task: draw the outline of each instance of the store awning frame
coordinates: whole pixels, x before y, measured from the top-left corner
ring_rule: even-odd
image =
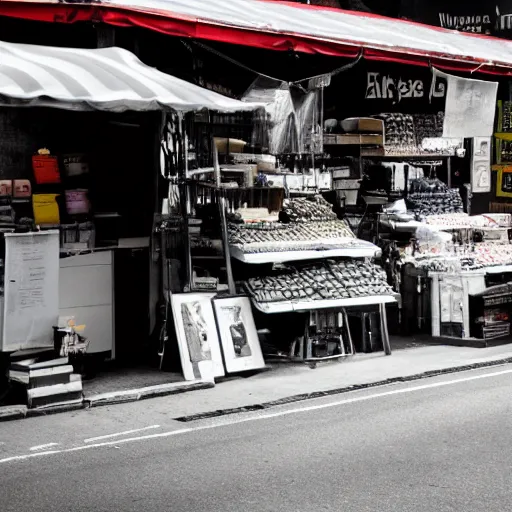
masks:
[[[74,0],[68,3],[57,0],[1,0],[0,15],[40,21],[70,23],[81,21],[101,22],[122,27],[138,26],[173,36],[223,42],[282,51],[288,50],[342,57],[355,58],[363,48],[365,59],[396,62],[424,66],[431,65],[449,70],[468,71],[505,75],[512,75],[512,41],[481,35],[464,33],[386,17],[331,8],[267,0],[174,0]]]
[[[200,111],[206,109],[226,113],[257,110],[263,105],[244,102],[230,98],[162,72],[145,64],[129,51],[116,47],[97,49],[62,48],[0,42],[0,106],[33,107],[50,107],[81,111],[100,110],[109,112],[174,110],[180,112]]]

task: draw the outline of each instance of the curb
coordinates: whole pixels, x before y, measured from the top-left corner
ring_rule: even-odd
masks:
[[[27,410],[28,410],[26,406],[22,405],[17,405],[15,406],[10,406],[0,407],[0,422],[26,418]]]
[[[183,393],[185,392],[203,389],[213,388],[216,384],[212,381],[195,381],[191,382],[184,382],[164,384],[137,389],[124,391],[100,394],[85,398],[79,403],[66,404],[30,409],[23,405],[0,407],[0,422],[51,415],[60,413],[69,412],[101,406],[125,403]]]
[[[446,374],[455,373],[478,369],[505,365],[512,363],[512,357],[503,359],[483,362],[437,370],[427,371],[422,373],[404,377],[397,377],[365,384],[353,385],[326,391],[314,392],[295,395],[273,401],[227,409],[224,409],[192,415],[173,418],[173,420],[181,422],[189,422],[229,415],[263,410],[269,408],[312,399],[347,393],[354,391],[385,386],[396,383],[408,382],[423,379],[430,378]]]
[[[192,382],[186,382],[172,383],[118,392],[100,394],[85,398],[84,402],[87,408],[125,403],[152,398],[160,397],[203,389],[213,388],[216,384],[212,381],[194,381]]]

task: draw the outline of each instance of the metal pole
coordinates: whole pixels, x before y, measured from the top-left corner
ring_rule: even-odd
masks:
[[[221,221],[221,231],[224,249],[226,269],[227,276],[228,282],[228,287],[230,295],[236,294],[236,289],[232,271],[231,260],[229,246],[229,242],[227,229],[226,210],[226,201],[223,192],[220,188],[218,191],[218,200],[219,210]]]
[[[212,136],[213,148],[213,161],[215,180],[217,191],[217,199],[221,223],[221,233],[224,251],[227,277],[228,281],[228,287],[230,295],[236,294],[236,289],[232,271],[231,260],[229,248],[229,244],[226,215],[226,202],[224,192],[221,188],[221,176],[217,148]]]

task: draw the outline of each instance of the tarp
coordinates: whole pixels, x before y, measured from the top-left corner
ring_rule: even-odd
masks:
[[[159,71],[144,64],[132,53],[116,47],[92,50],[69,48],[63,48],[7,43],[0,41],[0,105],[57,107],[73,110],[101,110],[115,112],[171,109],[184,112],[206,109],[223,112],[232,112],[253,110],[260,106],[229,98]]]
[[[70,23],[80,21],[102,22],[119,26],[139,26],[171,35],[217,41],[277,50],[290,50],[336,56],[355,57],[362,48],[366,58],[424,65],[431,64],[445,69],[462,70],[473,70],[479,66],[480,72],[512,74],[512,42],[474,34],[468,34],[370,14],[339,10],[333,8],[263,0],[76,0],[68,2],[61,0],[1,0],[0,15],[43,21]]]

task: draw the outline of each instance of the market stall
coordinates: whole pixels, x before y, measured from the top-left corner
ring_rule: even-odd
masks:
[[[55,373],[59,377],[47,379],[46,391],[28,392],[30,406],[77,400],[82,391],[79,375],[72,377],[69,362],[76,356],[96,354],[113,359],[129,356],[142,359],[149,336],[151,262],[156,255],[153,240],[154,214],[160,211],[158,177],[165,174],[160,162],[162,111],[171,112],[180,121],[187,113],[209,109],[221,112],[252,111],[259,105],[234,100],[167,75],[145,65],[132,54],[119,48],[96,50],[43,47],[0,42],[0,83],[2,138],[0,149],[4,173],[1,180],[2,316],[1,351],[16,354],[10,377],[30,387],[30,378],[48,377]],[[53,332],[55,327],[67,334],[63,337]],[[29,357],[28,348],[38,355]]]

